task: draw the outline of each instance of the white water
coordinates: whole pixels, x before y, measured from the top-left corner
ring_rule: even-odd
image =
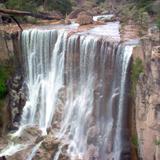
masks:
[[[58,91],[63,87],[64,83],[64,60],[65,46],[67,35],[64,31],[49,31],[31,30],[23,32],[22,40],[23,44],[22,44],[24,49],[26,68],[27,76],[26,83],[28,87],[29,94],[28,100],[24,108],[22,118],[21,125],[30,124],[38,124],[42,128],[46,129],[47,127],[51,125],[52,118],[55,111],[55,105],[57,98]],[[28,37],[30,33],[31,37]]]
[[[43,131],[45,134],[48,127],[52,127],[54,131],[56,131],[58,139],[65,138],[69,143],[68,152],[72,158],[77,157],[87,160],[88,152],[90,146],[95,146],[97,150],[96,156],[100,160],[106,160],[110,158],[117,160],[121,159],[120,155],[123,150],[124,143],[123,133],[127,128],[125,127],[126,121],[123,120],[124,113],[127,111],[127,107],[126,103],[127,99],[126,89],[128,68],[132,52],[134,45],[125,44],[119,44],[120,36],[118,31],[119,29],[119,23],[109,23],[107,27],[106,25],[92,29],[87,32],[79,34],[68,35],[67,31],[63,30],[46,30],[36,29],[23,31],[22,36],[22,47],[24,59],[25,77],[25,82],[28,88],[28,98],[25,106],[23,112],[20,129],[14,136],[21,134],[21,130],[27,125],[38,125]],[[14,145],[7,152],[3,151],[3,155],[7,155],[14,154],[18,147]],[[32,160],[41,143],[34,147],[31,154],[27,160]],[[53,159],[58,160],[60,155],[62,146],[59,146],[59,150]],[[113,37],[114,41],[108,42],[103,36]],[[92,140],[90,137],[91,134],[95,135]],[[58,127],[54,125],[58,123]]]
[[[120,41],[120,34],[119,32],[120,26],[119,22],[108,22],[107,24],[99,26],[96,27],[87,31],[87,33],[91,34],[104,36],[109,38],[110,42],[112,40],[116,41]]]
[[[115,16],[112,14],[108,14],[106,15],[102,15],[94,16],[93,19],[94,21],[98,21],[99,18],[106,18],[110,19]]]
[[[35,155],[41,144],[41,142],[39,142],[32,150],[31,154],[30,154],[26,160],[32,160],[32,159]]]
[[[22,125],[31,124],[37,124],[45,130],[52,125],[56,122],[60,126],[58,130],[57,137],[61,138],[68,137],[70,143],[68,151],[72,157],[78,156],[82,158],[88,150],[88,136],[90,128],[97,128],[98,134],[95,141],[100,141],[95,144],[98,148],[100,156],[100,159],[104,160],[108,154],[103,151],[102,147],[107,148],[108,141],[114,145],[112,152],[112,156],[117,160],[121,158],[116,154],[121,152],[122,145],[121,134],[122,127],[124,122],[121,120],[125,109],[124,100],[125,102],[125,88],[127,72],[133,46],[129,46],[120,45],[116,42],[109,43],[97,36],[75,34],[67,38],[67,32],[54,30],[35,30],[28,30],[23,32],[22,39],[23,44],[22,44],[25,57],[26,75],[26,82],[29,92],[28,100],[24,109],[22,117]],[[113,106],[117,97],[120,97],[116,100],[118,104],[117,115],[113,115]],[[113,136],[115,141],[110,139],[115,123],[117,127]],[[58,159],[57,155],[54,159]],[[58,121],[56,118],[58,114]]]
[[[124,105],[125,107],[125,99],[124,101],[126,93],[127,77],[126,78],[127,74],[128,68],[130,60],[132,55],[132,50],[133,52],[134,45],[127,45],[126,47],[125,45],[123,58],[122,65],[122,75],[121,75],[122,77],[120,91],[120,95],[118,108],[119,112],[118,113],[118,117],[117,126],[118,126],[116,130],[116,134],[114,144],[115,142],[114,152],[115,150],[115,156],[114,154],[115,159],[120,159],[120,156],[122,149],[121,147],[123,146],[122,141],[123,143],[122,138],[122,133],[120,132],[124,132],[123,129],[124,129],[123,124],[124,126],[123,120],[124,122],[123,118],[124,119],[123,117],[127,115],[123,113],[125,112],[125,110]]]
[[[27,148],[27,145],[23,144],[16,144],[12,143],[10,144],[5,148],[1,151],[0,156],[0,157],[5,156],[5,155],[10,156],[14,154],[19,151],[23,150]]]

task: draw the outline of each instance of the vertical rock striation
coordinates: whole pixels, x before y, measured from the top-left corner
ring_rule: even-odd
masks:
[[[140,75],[136,89],[136,102],[135,100],[136,108],[136,124],[138,136],[139,152],[139,157],[144,160],[159,160],[160,158],[160,91],[160,46],[154,46],[150,40],[145,38],[142,42],[142,47],[137,53],[133,54],[136,58],[137,56],[142,59],[144,66],[144,72]]]

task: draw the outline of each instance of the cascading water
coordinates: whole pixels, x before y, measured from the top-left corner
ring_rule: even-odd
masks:
[[[127,146],[125,143],[127,138],[123,134],[128,130],[125,115],[126,117],[127,107],[126,103],[127,101],[127,78],[128,68],[132,52],[133,45],[120,44],[119,42],[109,42],[100,36],[87,35],[83,34],[75,34],[71,35],[63,30],[42,30],[34,29],[32,30],[27,30],[22,32],[22,46],[24,57],[26,76],[26,83],[28,87],[28,99],[23,111],[21,125],[32,124],[36,124],[45,131],[49,127],[56,131],[56,136],[60,139],[65,137],[69,142],[68,152],[73,160],[75,156],[77,156],[82,159],[86,160],[90,158],[94,159],[105,160],[113,159],[116,160],[124,160],[125,158],[122,154]],[[58,160],[58,151],[56,155],[53,159]]]
[[[65,49],[67,34],[62,31],[42,31],[35,30],[31,31],[27,31],[23,32],[22,40],[22,44],[24,53],[25,60],[26,74],[26,81],[28,88],[28,100],[25,107],[23,112],[21,124],[38,124],[42,128],[46,128],[51,125],[52,118],[54,114],[56,102],[58,98],[57,96],[58,92],[64,85],[64,69]]]
[[[11,155],[24,149],[31,147],[29,152],[24,160],[32,160],[43,143],[43,139],[35,145],[32,141],[33,136],[27,144],[21,143],[15,143],[17,137],[23,138],[22,134],[27,132],[27,127],[33,128],[38,126],[43,132],[43,134],[47,134],[49,130],[53,137],[61,141],[65,140],[67,143],[67,153],[71,160],[130,160],[129,132],[128,123],[128,109],[127,105],[128,97],[128,71],[133,48],[134,44],[124,43],[120,43],[119,28],[119,22],[111,23],[104,25],[98,26],[89,30],[75,33],[76,25],[61,26],[62,29],[43,29],[43,27],[39,29],[32,29],[23,31],[21,37],[21,43],[24,62],[25,78],[24,82],[27,87],[27,101],[24,107],[19,129],[12,137],[13,141],[1,152],[0,156],[7,155]],[[61,143],[56,151],[52,156],[52,160],[61,160],[61,153],[63,151],[65,144]]]

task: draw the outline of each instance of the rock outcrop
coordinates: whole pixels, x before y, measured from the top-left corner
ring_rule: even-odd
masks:
[[[8,124],[9,129],[16,129],[18,127],[18,123],[20,120],[22,112],[22,110],[25,104],[26,100],[25,90],[23,84],[23,78],[21,74],[20,73],[16,73],[14,77],[7,81],[9,82],[7,84],[9,92],[8,99],[8,111],[10,116],[9,117],[9,126]]]
[[[59,139],[54,137],[54,135],[47,135],[42,142],[34,157],[33,156],[33,160],[40,160],[38,159],[45,160],[50,160],[54,158],[57,156],[58,156],[57,158],[60,160],[70,160],[70,158],[67,152],[68,146],[68,144],[62,140]]]
[[[95,16],[101,14],[101,11],[102,12],[100,8],[99,7],[95,7],[93,8],[79,8],[72,11],[68,16],[69,19],[76,19],[81,12],[86,12],[93,16]],[[107,13],[102,13],[102,14],[106,14]]]
[[[142,41],[142,47],[137,54],[133,54],[139,57],[143,61],[144,67],[144,71],[139,77],[138,83],[136,89],[135,101],[136,107],[136,125],[138,137],[139,154],[139,158],[145,160],[159,160],[160,158],[160,97],[160,64],[160,46],[154,46],[150,39],[146,39]]]
[[[79,14],[77,18],[77,23],[79,23],[81,25],[86,25],[94,23],[93,22],[93,16],[86,12],[83,12],[79,13]]]
[[[15,149],[17,152],[13,154],[6,155],[7,160],[24,160],[28,159],[29,156],[30,158],[32,151],[33,153],[33,148],[38,146],[39,145],[42,140],[43,142],[44,137],[42,135],[42,131],[35,125],[31,126],[27,126],[26,128],[21,128],[21,130],[19,130],[19,132],[11,136],[12,142],[14,142],[15,148]],[[22,147],[17,150],[16,149],[16,145],[20,145]],[[39,138],[40,136],[41,138],[41,139]],[[36,140],[39,139],[39,141]]]
[[[86,11],[83,9],[79,8],[71,12],[68,16],[69,19],[73,19],[77,18],[78,14],[81,12]]]

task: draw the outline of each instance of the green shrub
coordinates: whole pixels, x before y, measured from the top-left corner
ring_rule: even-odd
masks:
[[[47,0],[47,5],[46,6],[48,10],[55,10],[59,11],[63,14],[67,14],[71,12],[72,8],[72,4],[70,0]]]
[[[7,76],[3,67],[1,65],[0,68],[0,98],[1,100],[4,96],[5,97],[7,91],[6,84],[6,80]]]
[[[2,80],[0,80],[0,98],[6,97],[5,96],[7,92],[6,86],[4,81]]]
[[[58,10],[59,11],[63,14],[65,14],[69,13],[72,9],[72,4],[70,0],[8,0],[6,3],[6,7],[12,9],[23,10],[28,11],[37,12],[39,6],[43,6],[43,8],[47,9],[45,10],[50,10],[50,11],[54,10]]]
[[[149,12],[151,10],[152,2],[155,0],[137,0],[137,6],[139,9],[143,8],[144,10]]]
[[[131,142],[137,149],[138,147],[138,136],[136,135],[132,135]]]
[[[36,12],[36,8],[40,3],[40,1],[36,2],[38,1],[32,0],[9,0],[5,3],[7,8],[21,10],[29,11]]]
[[[160,138],[159,140],[155,140],[155,145],[160,146]]]
[[[3,126],[4,121],[3,120],[4,114],[4,110],[3,110],[5,105],[4,102],[5,101],[0,99],[0,135],[1,133],[2,135],[1,130]]]
[[[5,65],[0,65],[0,99],[2,99],[6,96],[7,92],[7,89],[6,82],[9,77],[11,73],[11,68],[9,66]]]
[[[131,81],[132,85],[131,83],[132,87],[132,95],[134,95],[136,87],[140,74],[144,72],[144,67],[141,59],[140,58],[136,58],[133,62],[131,68]]]

